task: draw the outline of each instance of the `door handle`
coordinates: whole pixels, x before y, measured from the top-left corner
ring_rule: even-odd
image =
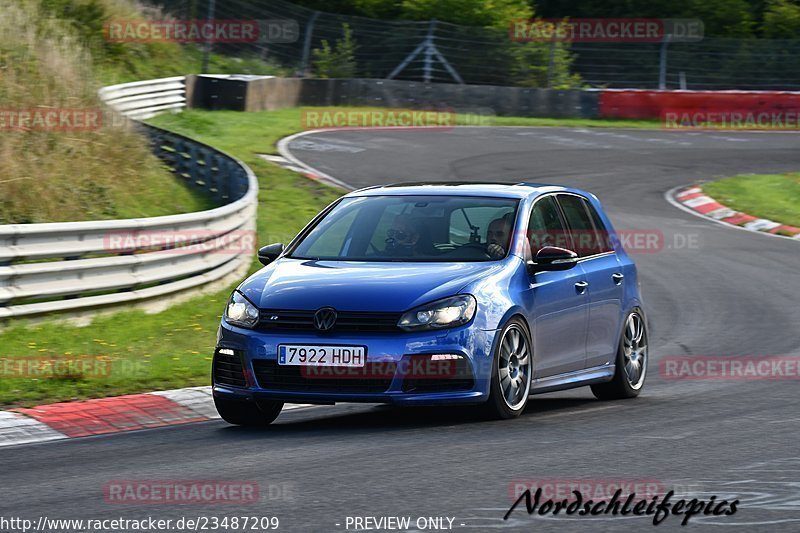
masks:
[[[616,285],[620,285],[622,282],[624,278],[624,274],[620,273],[615,273],[611,275],[612,279]]]
[[[575,287],[578,294],[584,294],[589,285],[589,283],[585,281],[580,281],[575,283]]]

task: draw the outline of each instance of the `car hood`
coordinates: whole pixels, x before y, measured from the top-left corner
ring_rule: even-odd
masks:
[[[253,275],[240,285],[239,290],[252,302],[262,309],[312,310],[327,306],[346,311],[369,311],[400,312],[437,299],[453,295],[468,284],[502,270],[504,262],[446,263],[379,263],[305,260],[282,258]]]

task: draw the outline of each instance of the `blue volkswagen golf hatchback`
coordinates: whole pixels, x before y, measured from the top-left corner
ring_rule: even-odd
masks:
[[[476,409],[494,418],[512,418],[521,415],[530,395],[587,385],[600,400],[637,397],[644,384],[648,359],[648,331],[635,265],[625,253],[596,197],[577,189],[529,183],[504,184],[442,183],[392,185],[358,190],[340,198],[315,217],[288,246],[273,244],[259,249],[259,260],[266,266],[248,278],[234,292],[225,308],[213,360],[213,395],[220,417],[236,425],[267,425],[277,417],[285,403],[330,404],[337,402],[391,403],[401,405],[476,404]]]

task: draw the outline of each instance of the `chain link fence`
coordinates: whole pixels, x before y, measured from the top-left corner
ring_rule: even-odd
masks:
[[[289,43],[213,44],[216,53],[254,55],[282,66],[299,76],[324,76],[315,57],[326,41],[333,48],[344,39],[346,27],[352,33],[352,77],[492,85],[543,87],[579,87],[695,89],[723,90],[728,89],[783,90],[800,89],[800,40],[730,39],[707,38],[697,42],[647,43],[606,43],[514,42],[507,28],[466,27],[438,21],[388,21],[320,12],[280,0],[161,0],[158,4],[171,16],[183,19],[215,18],[220,19],[288,19],[296,22],[299,29],[297,39]]]

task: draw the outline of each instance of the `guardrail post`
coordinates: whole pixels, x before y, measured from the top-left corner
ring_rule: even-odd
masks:
[[[187,143],[186,147],[188,151],[188,158],[187,163],[191,186],[194,188],[199,188],[203,187],[203,184],[197,182],[204,181],[204,167],[206,164],[206,150],[198,149],[196,145],[188,145]]]
[[[207,189],[216,199],[219,195],[219,158],[214,154],[208,154],[206,161],[206,173]]]

